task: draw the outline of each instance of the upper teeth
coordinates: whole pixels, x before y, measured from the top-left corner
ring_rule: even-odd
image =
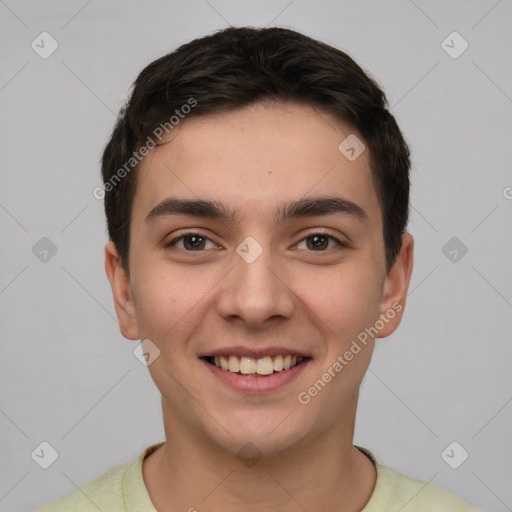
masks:
[[[287,370],[301,362],[304,358],[299,356],[286,355],[268,356],[257,359],[245,356],[230,355],[228,356],[215,356],[214,361],[215,365],[223,370],[236,373],[249,374],[269,375],[276,371]]]

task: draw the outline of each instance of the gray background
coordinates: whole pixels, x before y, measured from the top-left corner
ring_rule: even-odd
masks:
[[[345,50],[380,81],[413,152],[411,233],[416,237],[415,264],[404,321],[394,336],[379,341],[368,374],[363,382],[354,443],[372,449],[379,461],[411,476],[442,486],[485,510],[501,512],[512,508],[512,382],[510,369],[512,360],[512,227],[511,121],[512,105],[512,1],[451,1],[399,0],[390,2],[277,0],[255,1],[215,0],[167,1],[0,1],[2,67],[0,73],[1,150],[0,199],[1,256],[0,299],[1,322],[0,395],[0,511],[30,511],[117,465],[137,458],[145,447],[164,439],[159,397],[146,369],[132,353],[137,344],[120,336],[102,258],[106,238],[102,204],[91,193],[99,183],[99,157],[132,81],[145,65],[186,41],[230,25],[277,26],[293,28]],[[47,470],[42,469],[30,456],[43,440],[51,444],[60,456]],[[452,469],[440,455],[454,440],[470,454],[458,469]],[[46,30],[60,45],[50,57],[42,59],[30,46]],[[451,57],[440,44],[455,30],[470,44],[458,58]],[[39,253],[31,248],[45,236],[57,247],[56,255]],[[463,42],[452,38],[445,42],[456,52]],[[450,454],[455,462],[462,452],[458,447]],[[442,249],[453,236],[456,245]],[[469,249],[462,257],[461,242]]]

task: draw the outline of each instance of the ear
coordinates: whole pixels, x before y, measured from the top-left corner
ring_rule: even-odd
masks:
[[[110,240],[105,247],[105,268],[112,290],[116,312],[119,322],[121,334],[126,338],[132,340],[136,340],[140,338],[139,331],[136,319],[135,308],[130,289],[130,282],[129,277],[126,272],[121,263],[120,258],[114,243]]]
[[[413,257],[414,239],[409,233],[405,233],[402,237],[402,243],[401,248],[392,267],[389,271],[385,279],[383,286],[383,293],[380,305],[380,318],[384,324],[383,328],[379,330],[378,338],[383,338],[388,336],[396,330],[401,321],[405,306],[406,298],[413,267]]]

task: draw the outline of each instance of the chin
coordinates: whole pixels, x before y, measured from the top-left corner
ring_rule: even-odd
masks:
[[[240,414],[230,418],[228,432],[215,428],[210,433],[210,440],[220,448],[242,460],[246,458],[250,460],[259,458],[276,456],[285,451],[293,450],[308,434],[308,426],[302,421],[287,421],[296,415],[288,411],[278,415],[274,414],[261,417],[261,412],[247,415],[242,418]]]

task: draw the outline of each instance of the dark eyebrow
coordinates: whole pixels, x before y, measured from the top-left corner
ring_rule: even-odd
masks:
[[[146,217],[146,222],[150,221],[158,217],[175,214],[179,214],[200,217],[206,217],[221,220],[229,224],[233,224],[236,219],[235,213],[222,203],[215,201],[184,199],[169,197],[154,207]]]
[[[345,214],[352,216],[363,222],[368,222],[368,217],[365,211],[360,206],[353,202],[339,197],[323,197],[307,197],[299,200],[286,203],[282,209],[278,209],[276,216],[276,223],[281,223],[293,218],[327,215],[330,215],[338,213]]]
[[[354,202],[338,197],[322,197],[307,197],[299,200],[286,203],[278,208],[275,214],[275,223],[281,223],[294,218],[328,215],[339,213],[352,216],[363,222],[368,222],[368,217],[364,210]],[[198,199],[184,199],[169,197],[154,207],[146,217],[146,222],[165,215],[179,214],[217,219],[231,225],[235,223],[238,214],[222,203]]]

